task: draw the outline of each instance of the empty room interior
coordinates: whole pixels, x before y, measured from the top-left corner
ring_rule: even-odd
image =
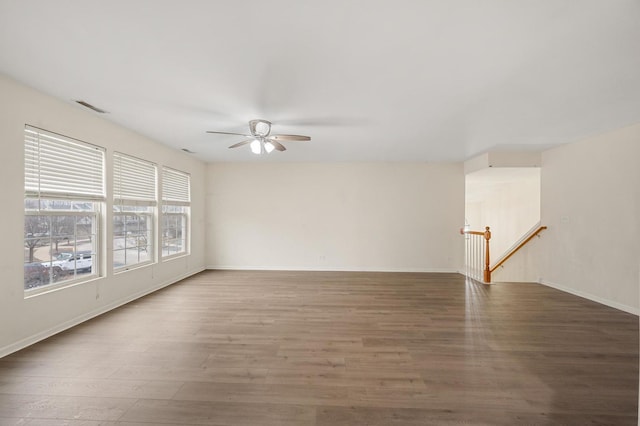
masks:
[[[258,0],[220,1],[0,1],[0,123],[3,243],[0,249],[0,425],[311,425],[639,425],[640,203],[640,4],[637,0],[587,1],[412,0],[399,2]]]

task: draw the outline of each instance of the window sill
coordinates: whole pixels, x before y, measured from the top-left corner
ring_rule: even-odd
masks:
[[[161,258],[162,262],[168,261],[185,257],[187,257],[191,254],[187,252],[181,252],[183,253],[178,253],[166,256],[165,256]]]
[[[97,281],[105,278],[102,276],[95,275],[91,275],[85,278],[68,281],[60,283],[56,283],[31,290],[24,290],[24,300],[36,297],[42,295],[55,292],[73,287],[91,282]]]
[[[156,262],[150,261],[146,262],[137,264],[127,267],[121,267],[115,268],[113,269],[113,273],[114,275],[118,275],[127,272],[145,268],[156,264]]]

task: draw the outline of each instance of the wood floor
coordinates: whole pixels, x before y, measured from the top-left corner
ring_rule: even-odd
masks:
[[[207,271],[0,360],[0,425],[293,425],[297,426],[388,425],[637,425],[638,383],[638,317],[536,284],[499,284],[490,286],[469,282],[457,274],[350,273]]]

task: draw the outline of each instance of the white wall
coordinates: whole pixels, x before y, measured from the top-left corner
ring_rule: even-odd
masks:
[[[207,266],[212,268],[316,270],[437,271],[458,271],[461,267],[463,250],[462,239],[458,231],[464,220],[464,177],[462,164],[390,163],[346,163],[267,164],[215,163],[208,166],[207,181]]]
[[[543,224],[548,225],[540,252],[543,283],[631,312],[639,313],[639,280],[640,271],[637,265],[640,254],[640,124],[547,151],[543,153],[541,215]]]
[[[493,283],[518,282],[539,282],[541,270],[539,254],[545,237],[545,230],[536,237],[531,240],[504,263],[493,272],[491,277]]]
[[[492,233],[490,250],[492,265],[527,232],[540,221],[540,169],[535,167],[519,168],[489,168],[472,173],[466,175],[466,184],[465,195],[466,199],[465,214],[472,230],[484,231],[485,226],[490,226]]]
[[[0,357],[140,295],[204,269],[204,185],[205,165],[181,152],[166,147],[106,121],[95,114],[44,95],[0,75],[0,139],[2,146],[2,163],[0,177],[3,205],[0,211],[0,221],[4,225],[0,247],[0,347]],[[25,299],[23,288],[23,201],[24,197],[23,174],[23,139],[25,123],[100,145],[107,149],[107,184],[110,191],[112,152],[116,150],[191,173],[192,177],[192,225],[195,230],[192,234],[191,255],[120,274],[114,275],[109,267],[111,257],[108,249],[106,276],[90,282]],[[106,237],[102,245],[111,248],[110,229],[110,212],[106,211]]]

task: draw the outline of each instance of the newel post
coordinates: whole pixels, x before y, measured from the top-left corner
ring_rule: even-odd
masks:
[[[485,259],[484,280],[487,284],[491,282],[490,259],[490,240],[491,236],[490,227],[486,226],[484,234],[485,242]]]

